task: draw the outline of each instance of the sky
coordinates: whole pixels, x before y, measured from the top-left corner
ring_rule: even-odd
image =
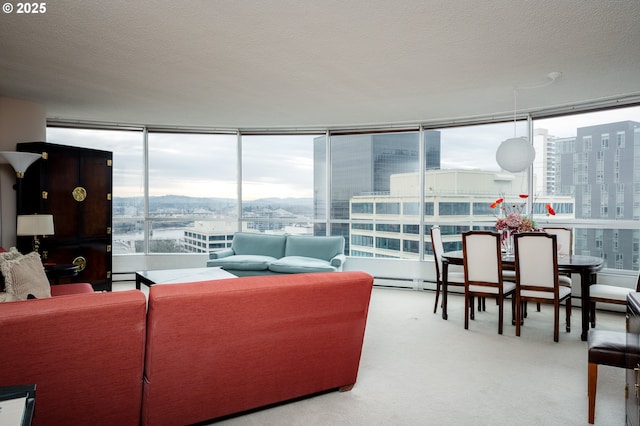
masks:
[[[238,172],[237,135],[162,134],[149,133],[149,191],[151,196],[172,194],[203,197],[235,198],[238,190],[236,182]],[[313,135],[260,136],[243,136],[242,157],[243,199],[249,200],[268,197],[313,197]],[[114,197],[142,196],[144,191],[142,132],[47,128],[47,142],[114,151]],[[496,124],[443,129],[441,133],[441,169],[461,168],[466,169],[499,170],[494,153],[502,141],[513,136],[526,136],[526,123],[519,123],[514,130],[514,123]],[[640,121],[640,106],[586,114],[534,121],[534,127],[547,129],[550,136],[563,137],[575,136],[577,127],[628,120]]]

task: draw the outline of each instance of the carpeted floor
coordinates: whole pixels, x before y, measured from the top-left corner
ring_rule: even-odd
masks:
[[[567,335],[562,319],[559,343],[553,343],[553,314],[550,306],[543,306],[539,313],[532,309],[519,337],[515,337],[515,327],[511,326],[510,305],[506,306],[503,336],[497,335],[497,307],[488,299],[486,312],[478,313],[468,330],[464,330],[462,295],[452,295],[449,300],[449,321],[442,320],[440,314],[433,314],[434,293],[382,288],[375,288],[372,297],[358,381],[352,392],[332,392],[231,418],[215,423],[227,425],[319,425],[536,425],[587,425],[587,344],[580,340],[580,309],[575,308],[572,316],[573,330]],[[595,425],[624,425],[624,370],[601,365],[599,372]],[[623,313],[600,312],[598,318],[598,328],[624,330],[625,318]]]

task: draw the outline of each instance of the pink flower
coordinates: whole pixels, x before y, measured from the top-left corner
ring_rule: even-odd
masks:
[[[505,221],[507,225],[510,229],[518,229],[522,223],[522,217],[520,214],[516,213],[509,213],[506,218]]]

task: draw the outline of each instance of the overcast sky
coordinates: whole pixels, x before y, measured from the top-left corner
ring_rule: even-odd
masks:
[[[237,191],[236,179],[238,174],[236,144],[237,136],[231,135],[150,134],[149,139],[150,156],[149,163],[150,195],[176,194],[192,196],[235,198]],[[247,200],[268,197],[313,197],[313,136],[243,136],[243,198]],[[96,148],[114,152],[114,197],[139,196],[143,194],[143,177],[142,132],[118,131],[101,131],[48,128],[47,142]],[[495,152],[502,141],[514,136],[514,123],[497,124],[446,129],[441,132],[441,168],[500,170],[495,160]],[[534,121],[534,127],[547,129],[549,135],[559,137],[574,137],[578,127],[628,120],[640,121],[640,107],[635,107],[574,116]],[[526,123],[518,123],[515,136],[526,136]]]

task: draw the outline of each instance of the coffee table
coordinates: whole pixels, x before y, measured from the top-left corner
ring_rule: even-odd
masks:
[[[225,279],[236,278],[238,277],[218,267],[203,267],[199,268],[172,269],[164,270],[150,270],[136,271],[135,275],[136,279],[136,289],[141,289],[141,284],[145,284],[149,287],[156,284],[182,283]]]

